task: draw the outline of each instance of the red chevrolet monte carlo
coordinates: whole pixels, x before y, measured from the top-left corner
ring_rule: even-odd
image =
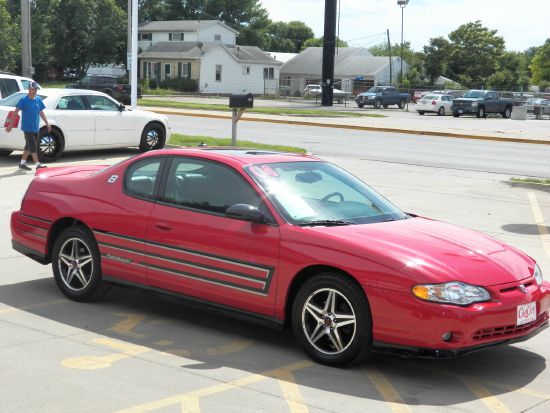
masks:
[[[52,263],[55,280],[61,292],[74,301],[87,301],[98,297],[112,284],[131,286],[179,297],[195,305],[204,305],[279,326],[291,325],[298,342],[315,361],[330,365],[341,365],[361,360],[373,350],[397,351],[412,355],[443,357],[526,339],[547,327],[550,304],[550,283],[543,281],[541,270],[533,259],[513,247],[468,229],[404,213],[351,174],[334,165],[311,156],[233,149],[175,149],[151,151],[111,166],[75,166],[41,169],[29,186],[19,211],[13,212],[11,219],[12,248],[44,264]]]

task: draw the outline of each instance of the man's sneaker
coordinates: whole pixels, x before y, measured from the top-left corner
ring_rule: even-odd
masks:
[[[36,165],[36,169],[42,168],[46,168],[47,166],[43,164],[39,163],[37,164]]]
[[[31,170],[31,168],[25,163],[20,163],[19,165],[19,169],[24,170]]]

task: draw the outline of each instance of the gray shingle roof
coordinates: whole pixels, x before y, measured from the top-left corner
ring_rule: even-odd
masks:
[[[177,20],[175,21],[153,21],[140,23],[138,30],[142,32],[197,32],[201,29],[209,27],[218,24],[235,33],[236,35],[240,33],[236,30],[217,20]]]
[[[373,56],[366,48],[339,48],[338,53],[335,57],[334,76],[340,78],[349,78],[361,75],[374,75],[384,68],[389,64],[389,57]],[[285,63],[280,70],[281,75],[314,75],[320,78],[322,71],[322,61],[323,47],[310,47],[305,50],[292,59]]]

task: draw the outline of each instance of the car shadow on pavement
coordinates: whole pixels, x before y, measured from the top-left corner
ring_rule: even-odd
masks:
[[[505,231],[518,234],[527,235],[540,235],[540,230],[539,225],[535,224],[507,224],[500,227]],[[542,226],[542,228],[546,228],[547,232],[550,232],[550,227]]]
[[[408,359],[374,353],[365,363],[345,368],[331,368],[308,361],[295,342],[289,330],[280,331],[196,309],[126,289],[113,288],[109,294],[97,303],[76,303],[64,298],[58,291],[53,278],[49,278],[0,286],[0,302],[14,308],[15,312],[21,311],[40,317],[33,327],[52,335],[58,323],[76,328],[88,333],[147,348],[150,353],[168,353],[176,357],[175,365],[186,370],[204,370],[225,367],[258,375],[300,362],[304,366],[291,371],[290,378],[283,375],[278,380],[295,380],[298,385],[359,398],[363,400],[387,401],[379,384],[390,383],[401,398],[399,403],[420,406],[448,406],[475,401],[481,396],[473,390],[480,385],[490,388],[494,396],[525,388],[546,369],[545,358],[524,348],[512,346],[501,346],[455,359]],[[5,319],[5,307],[0,306],[0,319]],[[134,323],[126,322],[133,316]],[[27,315],[24,326],[29,323]],[[66,358],[75,357],[67,353]],[[54,364],[59,366],[62,360]]]

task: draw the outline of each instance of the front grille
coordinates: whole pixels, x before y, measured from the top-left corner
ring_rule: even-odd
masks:
[[[548,313],[545,312],[539,316],[537,320],[527,324],[519,326],[514,325],[482,329],[473,334],[472,339],[475,340],[480,340],[510,336],[520,334],[526,332],[530,330],[538,327],[548,320]]]

